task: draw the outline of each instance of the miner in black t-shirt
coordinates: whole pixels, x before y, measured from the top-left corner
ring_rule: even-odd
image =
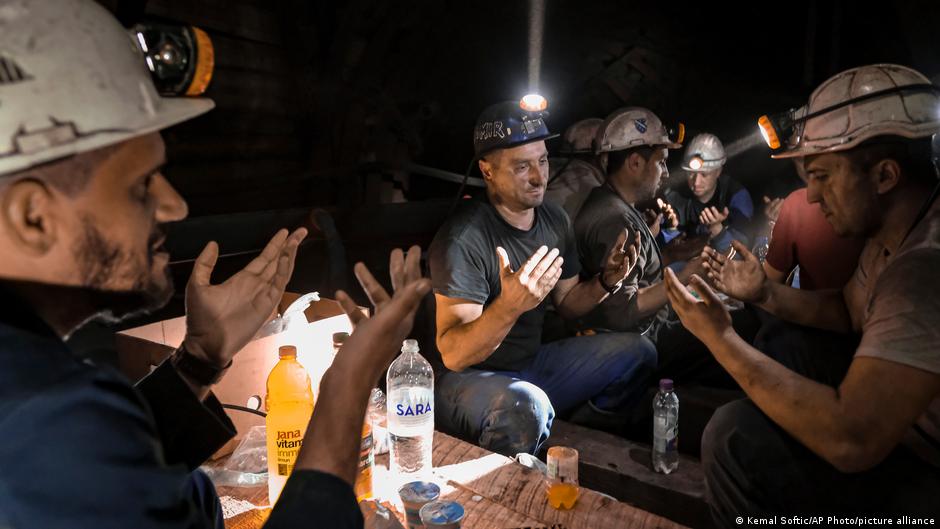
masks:
[[[541,344],[541,331],[548,294],[561,316],[577,319],[617,290],[636,262],[637,242],[620,233],[598,274],[579,282],[580,267],[571,221],[560,207],[542,201],[549,171],[544,140],[551,137],[540,113],[523,110],[516,103],[501,103],[487,108],[477,121],[474,139],[476,156],[487,187],[485,198],[465,201],[439,230],[431,246],[429,257],[437,308],[437,345],[448,371],[438,378],[436,389],[436,424],[501,454],[534,453],[547,438],[555,412],[565,413],[586,404],[597,414],[624,421],[639,400],[656,361],[654,345],[637,334],[616,333],[572,338]]]

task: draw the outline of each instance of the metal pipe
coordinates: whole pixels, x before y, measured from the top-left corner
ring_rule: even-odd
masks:
[[[409,163],[403,168],[409,172],[433,177],[454,183],[461,184],[464,180],[464,176],[456,173],[414,163]],[[467,177],[465,184],[476,187],[485,187],[485,183],[483,179],[475,177]]]

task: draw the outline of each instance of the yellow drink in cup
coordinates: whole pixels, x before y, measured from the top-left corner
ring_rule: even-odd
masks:
[[[580,494],[580,489],[578,485],[578,451],[572,448],[556,446],[549,448],[547,458],[548,473],[546,480],[546,491],[549,503],[554,509],[567,510],[573,508]]]

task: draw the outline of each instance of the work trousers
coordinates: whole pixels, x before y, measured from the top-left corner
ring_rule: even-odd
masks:
[[[803,517],[822,516],[824,521],[816,526],[840,525],[826,517],[891,516],[896,524],[901,516],[925,516],[940,520],[940,472],[900,446],[875,468],[859,473],[843,473],[809,450],[772,421],[748,398],[727,404],[718,409],[706,427],[702,441],[702,461],[707,488],[707,497],[714,520],[719,527],[740,527],[752,522],[748,517],[798,516]],[[792,370],[818,382],[836,387],[844,378],[858,342],[857,337],[810,329],[776,321],[762,328],[755,342],[757,347]]]
[[[656,364],[656,352],[652,342],[635,333],[604,333],[595,335],[570,338],[543,344],[528,366],[519,371],[493,371],[471,368],[460,372],[447,372],[438,378],[435,390],[435,418],[437,427],[462,437],[492,451],[511,456],[521,452],[536,453],[548,438],[555,413],[566,413],[588,402],[600,413],[627,414],[640,403]]]

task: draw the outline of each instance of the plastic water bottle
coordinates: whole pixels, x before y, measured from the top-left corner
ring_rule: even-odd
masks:
[[[287,345],[279,348],[279,360],[269,374],[266,385],[266,403],[267,413],[266,420],[267,442],[268,488],[270,505],[274,505],[293,469],[297,455],[301,448],[306,431],[314,406],[315,399],[308,373],[297,360],[297,350],[295,346]]]
[[[432,464],[432,447],[434,427],[434,410],[433,371],[430,364],[419,353],[417,340],[404,340],[401,355],[390,365],[387,376],[387,420],[390,454],[390,470],[397,480],[414,481],[417,477],[429,475]]]
[[[767,255],[769,251],[769,240],[767,236],[761,236],[756,239],[756,243],[753,248],[752,252],[758,259],[762,264],[766,259]]]
[[[676,470],[678,463],[678,421],[679,403],[678,398],[673,389],[673,381],[669,379],[661,379],[659,385],[659,390],[653,401],[653,423],[654,436],[652,454],[653,469],[657,472],[668,474]]]

